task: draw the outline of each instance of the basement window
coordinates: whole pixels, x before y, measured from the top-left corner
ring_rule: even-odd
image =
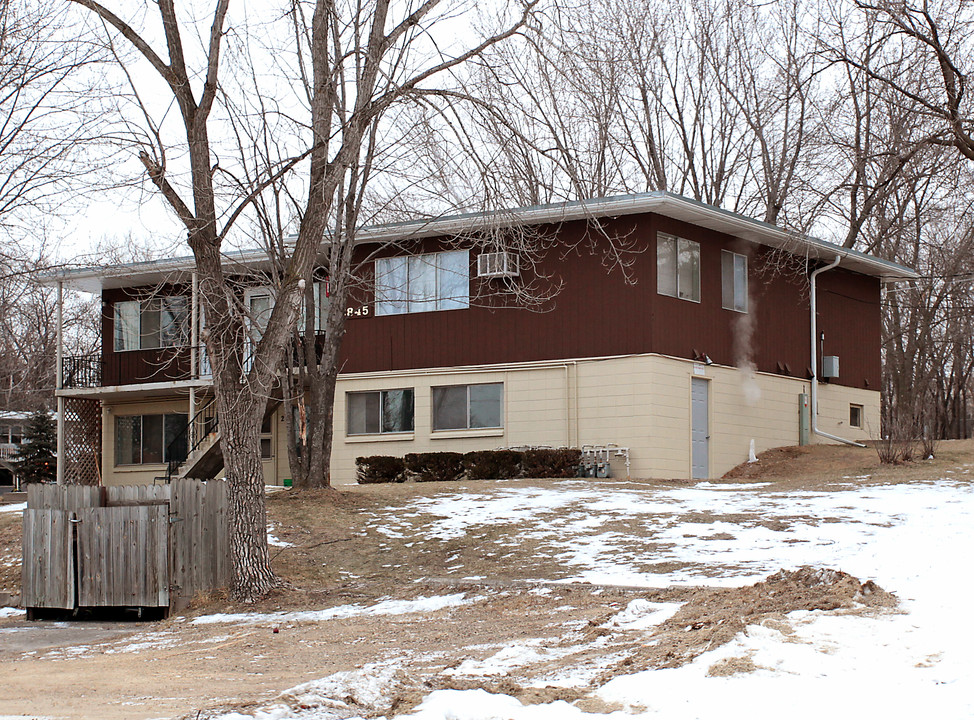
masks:
[[[366,392],[352,392],[346,394],[347,419],[346,434],[351,435],[410,432],[414,431],[414,392],[412,388]]]
[[[461,385],[438,387],[432,387],[433,413],[433,430],[458,430],[503,427],[502,418],[503,383],[492,383],[488,384]]]
[[[121,416],[115,417],[115,465],[161,464],[171,460],[182,461],[187,457],[187,437],[185,431],[187,424],[187,415],[179,413],[168,414]]]
[[[659,232],[657,251],[657,291],[661,294],[700,303],[700,248],[699,243]]]
[[[850,404],[850,416],[849,423],[851,427],[859,428],[863,428],[863,406],[856,404]]]

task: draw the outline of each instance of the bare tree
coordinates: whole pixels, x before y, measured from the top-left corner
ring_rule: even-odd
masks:
[[[326,340],[317,365],[333,374],[342,335],[354,240],[354,209],[369,174],[368,149],[383,130],[382,117],[407,96],[422,96],[428,79],[457,66],[515,31],[522,24],[531,4],[522,7],[509,27],[454,55],[437,55],[435,44],[426,44],[423,57],[411,51],[418,39],[428,37],[430,23],[451,13],[437,0],[398,7],[385,0],[342,5],[330,2],[294,3],[288,15],[304,52],[298,60],[309,130],[297,151],[254,169],[245,188],[231,168],[221,171],[210,129],[218,98],[228,106],[230,99],[220,93],[229,0],[216,0],[196,68],[191,66],[183,35],[194,26],[182,24],[173,0],[160,0],[157,6],[165,50],[155,51],[150,28],[138,28],[95,0],[72,0],[95,14],[116,36],[129,45],[166,85],[179,112],[183,140],[167,140],[164,128],[151,121],[152,107],[140,104],[152,143],[139,152],[148,176],[187,229],[207,321],[206,340],[213,373],[230,500],[231,592],[236,599],[250,600],[262,595],[276,582],[268,562],[259,429],[266,405],[279,379],[284,352],[326,233],[332,233],[325,251],[334,300],[329,311]],[[223,261],[222,250],[234,225],[275,182],[299,167],[304,161],[306,198],[298,204],[298,232],[282,261],[274,307],[257,335],[229,276],[232,271]],[[173,157],[185,147],[189,181],[181,185]]]
[[[54,398],[57,327],[55,290],[39,285],[36,280],[38,273],[52,270],[53,265],[42,256],[30,258],[19,257],[12,261],[0,258],[0,408],[29,411],[51,407]],[[68,297],[62,316],[63,339],[69,354],[83,354],[96,346],[100,329],[100,307],[97,301]]]
[[[82,179],[92,174],[100,164],[89,150],[97,142],[100,119],[98,98],[87,95],[80,79],[86,68],[98,62],[102,56],[95,48],[82,42],[67,42],[67,35],[78,36],[62,3],[51,0],[0,0],[0,226],[8,239],[0,258],[16,259],[19,254],[29,258],[32,250],[9,245],[9,241],[36,241],[37,227],[72,201]]]
[[[974,15],[971,5],[963,0],[933,3],[923,0],[916,2],[884,0],[876,2],[856,0],[856,5],[879,24],[880,31],[875,40],[875,45],[885,51],[890,60],[877,66],[859,63],[853,58],[844,58],[895,92],[912,111],[935,120],[940,126],[940,132],[929,141],[954,146],[967,160],[974,160],[973,114],[967,86],[968,73],[964,70],[964,60],[970,56]],[[914,79],[918,73],[924,81],[917,86],[903,81],[904,76],[897,72],[901,60],[909,58],[917,72],[904,77]]]

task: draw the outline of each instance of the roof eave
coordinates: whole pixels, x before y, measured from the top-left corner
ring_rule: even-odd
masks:
[[[906,267],[811,237],[664,191],[618,196],[481,213],[473,213],[365,227],[359,231],[358,243],[365,244],[404,239],[473,234],[509,227],[551,224],[646,213],[654,213],[700,226],[756,244],[773,247],[816,260],[832,260],[839,256],[841,267],[880,278],[885,282],[919,278],[919,274]],[[71,269],[46,273],[41,282],[52,286],[60,281],[72,288],[95,293],[107,288],[187,280],[195,268],[192,256],[112,267]],[[267,262],[267,254],[262,250],[245,250],[224,254],[229,261],[251,268]]]

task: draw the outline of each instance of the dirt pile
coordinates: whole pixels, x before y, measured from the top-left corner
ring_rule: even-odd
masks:
[[[642,669],[680,667],[703,653],[728,642],[749,624],[778,622],[783,632],[791,630],[783,618],[787,613],[799,610],[832,610],[895,607],[897,598],[871,581],[863,582],[843,571],[819,568],[803,567],[793,571],[782,570],[753,585],[740,588],[703,588],[693,591],[685,605],[672,617],[657,627],[646,646],[618,666],[612,674],[629,673]]]

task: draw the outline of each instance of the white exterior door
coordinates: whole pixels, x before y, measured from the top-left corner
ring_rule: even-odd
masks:
[[[709,441],[710,437],[709,424],[709,383],[706,379],[692,378],[691,397],[691,449],[692,479],[709,479]]]

